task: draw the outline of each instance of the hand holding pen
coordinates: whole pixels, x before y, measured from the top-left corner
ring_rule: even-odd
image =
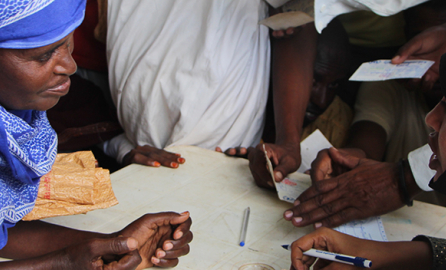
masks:
[[[321,228],[295,241],[291,246],[291,257],[294,268],[298,270],[309,269],[310,266],[314,264],[314,269],[359,269],[358,267],[370,268],[372,265],[371,259],[367,251],[370,250],[368,244],[375,242],[357,238],[326,228]],[[285,249],[290,247],[283,246]]]

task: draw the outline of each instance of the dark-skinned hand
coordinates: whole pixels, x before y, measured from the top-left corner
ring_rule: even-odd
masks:
[[[154,265],[162,267],[175,267],[178,263],[178,257],[188,254],[190,249],[189,244],[192,240],[193,236],[190,230],[191,220],[189,216],[189,212],[185,212],[181,214],[170,212],[165,212],[154,214],[147,214],[136,220],[120,231],[114,234],[135,238],[138,242],[138,250],[143,262],[135,269],[142,269],[150,267]]]
[[[318,170],[313,170],[314,166],[321,160],[315,160],[312,165],[312,178],[318,175],[312,186],[300,195],[295,202],[294,207],[284,212],[284,218],[292,222],[294,226],[301,227],[313,224],[317,228],[322,226],[327,227],[335,227],[350,221],[384,214],[404,206],[398,186],[398,165],[393,163],[379,162],[370,159],[360,158],[343,153],[334,148],[330,148],[328,152],[333,165],[323,167]],[[335,173],[336,170],[345,171],[341,174]],[[318,158],[328,158],[318,154]]]
[[[434,84],[439,78],[439,65],[441,56],[446,52],[446,24],[433,27],[427,29],[416,36],[400,48],[396,55],[392,60],[392,64],[400,64],[406,60],[411,59],[419,59],[435,61],[434,65],[429,69],[421,79],[416,79],[412,80],[413,83],[419,85],[423,91],[427,91],[431,89]]]
[[[123,160],[123,165],[125,166],[134,163],[143,165],[156,167],[163,166],[173,168],[178,168],[180,164],[185,163],[185,159],[178,153],[173,153],[147,145],[142,146],[138,146],[127,154],[125,156]]]
[[[124,237],[116,237],[112,238],[95,238],[79,244],[68,247],[62,250],[51,253],[35,260],[12,261],[17,269],[27,269],[26,263],[37,265],[39,260],[44,261],[48,259],[48,267],[52,269],[69,269],[76,270],[80,269],[93,270],[134,270],[141,262],[141,258],[138,252],[138,243],[136,239]],[[9,266],[7,261],[4,266]],[[28,267],[33,267],[30,264]],[[16,269],[13,267],[10,269]]]
[[[274,169],[274,175],[275,179],[272,179],[267,167],[263,145],[265,144],[260,144],[248,151],[249,167],[257,185],[265,188],[274,189],[274,180],[278,182],[282,181],[287,175],[297,170],[301,163],[300,144],[272,144],[266,143],[265,147],[267,154],[273,165]]]
[[[287,144],[289,145],[265,144],[265,146],[268,156],[271,160],[274,167],[275,181],[279,182],[283,180],[285,176],[297,170],[300,165],[301,160],[300,153],[300,145]],[[249,167],[257,185],[264,188],[270,189],[274,189],[275,187],[267,166],[263,146],[263,142],[254,148],[236,147],[227,149],[224,153],[229,156],[241,157],[249,159]],[[215,150],[219,152],[223,152],[218,146]]]

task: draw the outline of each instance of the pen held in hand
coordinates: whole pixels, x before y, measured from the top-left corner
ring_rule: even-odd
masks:
[[[239,241],[239,245],[243,247],[245,244],[246,237],[248,224],[250,212],[250,208],[248,206],[245,210],[244,215],[243,222],[241,230],[240,240]]]
[[[369,268],[372,266],[372,261],[368,260],[364,258],[340,254],[327,251],[314,249],[310,249],[310,250],[303,252],[303,254],[309,256],[331,261],[343,263],[358,266],[358,267]],[[291,245],[282,245],[283,249],[291,250]]]

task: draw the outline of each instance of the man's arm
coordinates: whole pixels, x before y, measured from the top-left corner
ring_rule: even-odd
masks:
[[[272,39],[273,54],[272,69],[273,93],[276,130],[276,139],[275,144],[266,144],[266,148],[269,156],[275,166],[274,172],[276,181],[280,181],[290,173],[296,171],[301,162],[300,149],[301,134],[304,116],[312,88],[313,78],[313,64],[315,59],[317,38],[317,33],[313,23],[310,23],[295,29],[291,35],[284,38],[276,39]],[[259,144],[256,148],[249,151],[250,169],[258,185],[265,187],[274,187],[272,180],[266,169],[266,161],[264,157],[263,146]]]
[[[187,254],[189,250],[189,242],[193,239],[190,230],[191,222],[188,211],[180,214],[168,212],[153,214],[147,214],[136,220],[120,231],[112,234],[104,234],[77,230],[39,221],[25,222],[20,222],[8,230],[9,235],[8,243],[0,252],[1,257],[19,260],[0,264],[1,269],[28,269],[32,266],[36,269],[99,269],[91,266],[98,267],[109,263],[115,267],[106,269],[136,269],[142,269],[155,265],[163,267],[174,267],[178,262],[178,257]]]

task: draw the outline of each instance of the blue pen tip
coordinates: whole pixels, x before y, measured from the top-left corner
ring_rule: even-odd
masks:
[[[243,246],[246,244],[244,242],[240,242],[240,246],[244,247]]]

